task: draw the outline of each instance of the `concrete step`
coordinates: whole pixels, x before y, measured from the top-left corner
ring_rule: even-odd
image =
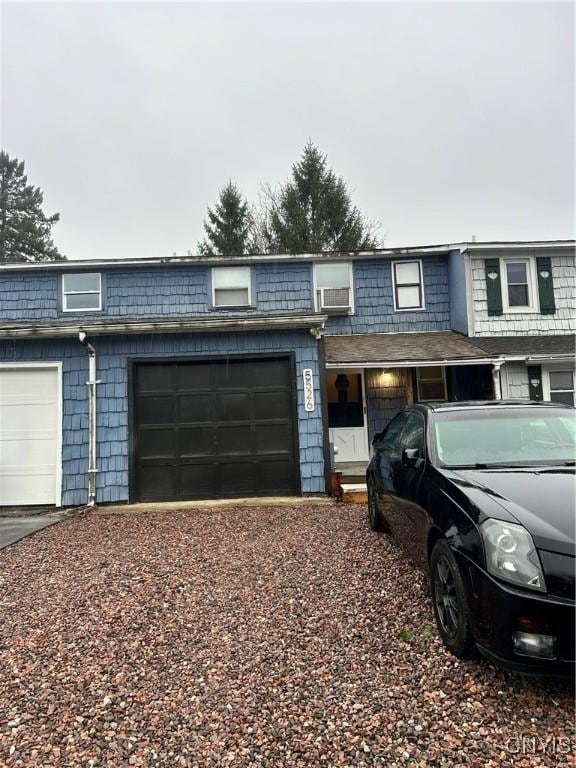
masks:
[[[343,493],[343,502],[363,504],[367,503],[367,488],[366,483],[342,483],[341,485]]]

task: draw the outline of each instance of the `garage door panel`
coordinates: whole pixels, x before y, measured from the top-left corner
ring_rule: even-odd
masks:
[[[252,431],[250,425],[241,425],[219,426],[216,429],[216,453],[222,456],[233,454],[251,454],[252,450]]]
[[[11,403],[2,405],[2,420],[0,424],[2,432],[2,437],[15,433],[24,436],[32,434],[37,435],[46,434],[55,435],[57,431],[54,415],[57,410],[57,402],[47,401],[42,403],[12,405]],[[0,403],[3,395],[0,391]]]
[[[289,392],[281,391],[264,392],[258,391],[254,393],[254,416],[256,420],[287,419],[291,419],[292,413],[292,405]]]
[[[37,399],[44,396],[49,400],[56,401],[58,394],[58,381],[56,369],[52,368],[41,369],[37,368],[21,369],[14,368],[0,370],[0,392],[2,399],[23,398]]]
[[[181,464],[180,469],[180,494],[182,498],[206,498],[214,493],[214,488],[218,486],[218,465],[206,463]]]
[[[292,367],[287,359],[268,358],[201,362],[145,362],[137,365],[135,371],[134,423],[141,436],[143,428],[155,425],[167,430],[155,446],[153,437],[147,437],[148,443],[135,442],[133,494],[141,500],[170,500],[298,492],[297,453],[295,447],[295,436]],[[156,456],[168,456],[170,450],[175,471],[156,468],[157,477],[150,471],[149,460]],[[142,371],[152,367],[170,367],[174,372],[167,377],[145,375],[145,391],[140,385]],[[156,389],[164,381],[165,391]],[[271,462],[264,472],[261,464]],[[168,422],[168,412],[173,416],[173,422]]]
[[[255,387],[280,387],[285,388],[286,382],[290,376],[290,366],[287,360],[279,361],[276,365],[272,366],[264,359],[259,361],[254,361],[251,365],[251,371],[253,375]]]
[[[139,392],[169,391],[174,389],[174,369],[170,366],[143,366],[138,373]]]
[[[179,421],[186,423],[199,423],[212,421],[213,417],[212,412],[212,396],[208,393],[204,394],[181,394],[178,399],[179,403]]]
[[[138,443],[140,456],[143,458],[157,458],[174,457],[176,452],[176,447],[173,438],[173,429],[144,429],[140,431]]]
[[[216,395],[216,419],[220,421],[250,421],[251,415],[251,410],[250,395],[247,391],[243,393],[225,393]]]
[[[269,493],[277,493],[282,492],[289,494],[294,485],[293,466],[290,461],[280,458],[275,460],[262,461],[258,466],[259,475],[258,482],[260,488]]]
[[[177,467],[171,464],[143,463],[140,468],[139,475],[139,482],[141,490],[142,498],[152,501],[163,501],[170,498],[177,479]]]
[[[180,427],[179,432],[179,455],[183,457],[190,457],[194,456],[201,457],[212,455],[214,452],[214,445],[215,435],[213,426],[190,427]]]
[[[58,492],[57,486],[60,431],[58,393],[58,371],[55,367],[46,368],[25,367],[0,370],[0,505],[56,504]]]
[[[242,495],[254,495],[256,487],[255,478],[257,471],[257,467],[251,460],[220,463],[220,487],[221,495],[227,496]]]
[[[178,389],[181,391],[189,390],[194,391],[201,389],[210,390],[212,386],[211,380],[212,370],[212,364],[207,364],[197,363],[193,365],[181,365],[177,366],[178,374]]]
[[[214,364],[213,369],[213,388],[218,389],[231,389],[251,388],[253,384],[252,361],[245,361],[241,366],[236,362],[231,361]]]
[[[33,474],[41,467],[51,467],[53,477],[56,466],[56,435],[34,439],[27,436],[23,439],[19,438],[7,439],[2,438],[1,463],[2,468],[28,467]],[[40,473],[44,475],[44,470]]]
[[[287,445],[289,445],[290,429],[290,424],[275,423],[273,424],[256,424],[256,449],[257,453],[279,452],[287,453]]]
[[[141,399],[140,408],[140,423],[144,425],[175,423],[175,403],[173,395],[147,395]]]
[[[0,505],[9,506],[55,504],[55,482],[54,475],[55,467],[51,465],[41,472],[37,470],[33,472],[27,467],[21,472],[0,471]]]

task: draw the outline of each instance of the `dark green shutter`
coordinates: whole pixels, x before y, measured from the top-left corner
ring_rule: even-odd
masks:
[[[536,261],[539,299],[540,309],[541,314],[554,314],[556,310],[554,296],[554,290],[550,257],[537,257]]]
[[[527,369],[529,384],[529,394],[530,400],[537,401],[543,401],[542,374],[542,368],[538,365],[528,365]]]
[[[486,285],[487,295],[488,315],[493,316],[502,315],[503,311],[502,304],[502,291],[499,259],[485,259],[485,265]]]

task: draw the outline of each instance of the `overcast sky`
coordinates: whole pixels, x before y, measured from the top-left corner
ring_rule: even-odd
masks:
[[[340,4],[2,3],[2,146],[12,155],[24,160],[30,181],[44,189],[46,213],[61,212],[54,230],[56,245],[71,258],[160,256],[195,251],[206,209],[228,178],[235,180],[250,200],[256,200],[260,182],[283,182],[309,136],[328,154],[329,164],[348,182],[354,201],[368,217],[380,221],[388,246],[451,242],[469,239],[573,238],[574,22],[570,3],[401,3]]]

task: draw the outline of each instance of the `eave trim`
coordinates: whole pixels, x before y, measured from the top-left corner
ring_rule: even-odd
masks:
[[[202,333],[223,331],[234,332],[279,330],[308,329],[312,331],[320,331],[327,319],[327,315],[313,314],[315,315],[252,317],[148,322],[150,321],[140,321],[121,323],[96,323],[92,322],[49,326],[33,326],[0,328],[0,338],[61,338],[76,337],[82,330],[90,337],[107,335],[173,333]]]

